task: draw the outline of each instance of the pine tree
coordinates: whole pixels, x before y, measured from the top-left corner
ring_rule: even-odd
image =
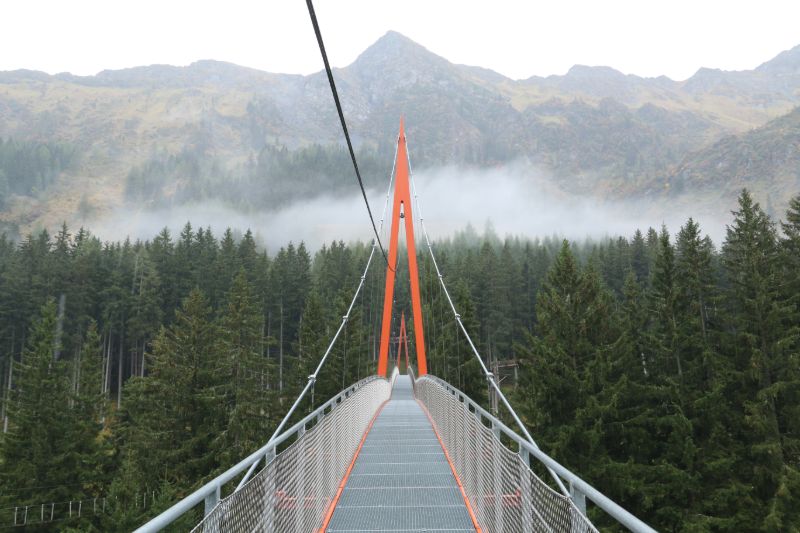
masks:
[[[261,331],[263,312],[243,268],[234,280],[227,298],[227,304],[219,321],[220,354],[223,358],[221,371],[226,377],[224,404],[227,410],[227,426],[218,438],[222,464],[232,464],[251,453],[266,441],[272,420],[276,418],[274,396],[268,388],[269,370],[262,354],[262,340]]]
[[[781,259],[775,226],[746,190],[740,194],[738,211],[734,211],[734,221],[727,229],[727,236],[723,248],[723,260],[729,284],[725,294],[732,333],[729,344],[741,376],[739,396],[744,412],[742,441],[747,445],[747,461],[739,472],[753,487],[752,495],[765,504],[738,510],[738,517],[743,528],[782,529],[798,518],[788,501],[797,487],[798,467],[792,444],[796,438],[784,439],[785,430],[793,424],[789,419],[796,412],[795,394],[786,394],[787,389],[796,391],[797,373],[791,350],[797,339],[797,325],[791,323],[793,309],[783,290]]]
[[[0,472],[0,506],[4,507],[65,501],[83,498],[88,494],[83,484],[89,477],[85,471],[94,469],[91,464],[83,464],[87,457],[86,451],[92,449],[92,443],[81,430],[76,410],[69,407],[72,396],[66,365],[54,357],[58,347],[56,339],[56,303],[50,299],[42,308],[41,314],[32,327],[27,345],[15,370],[15,385],[9,406],[10,430],[0,442],[0,462],[4,465]]]
[[[298,355],[293,367],[290,394],[296,396],[305,385],[310,374],[315,370],[329,343],[331,334],[330,325],[326,323],[321,301],[316,290],[312,289],[308,296],[300,324],[298,345],[296,351]],[[316,404],[329,399],[323,396],[325,392],[324,384],[318,396],[315,383],[314,397]]]
[[[479,362],[476,358],[458,325],[454,320],[452,328],[446,328],[444,332],[452,331],[450,345],[453,350],[452,360],[448,366],[454,368],[455,380],[450,377],[450,382],[456,384],[459,389],[477,402],[487,407],[488,403],[487,392],[487,383]],[[457,282],[453,288],[454,303],[463,323],[465,329],[472,336],[479,330],[476,314],[476,307],[464,282]]]
[[[666,226],[663,226],[658,238],[658,245],[651,280],[651,287],[649,295],[650,305],[655,318],[652,330],[653,350],[652,361],[648,363],[661,375],[673,377],[682,383],[683,378],[683,365],[680,354],[676,347],[677,325],[677,290],[675,282],[676,277],[674,251]]]
[[[781,225],[784,235],[781,241],[781,246],[783,250],[783,260],[785,273],[789,284],[787,292],[790,296],[797,309],[800,310],[800,194],[791,199],[786,215],[786,222],[782,222]]]
[[[89,324],[83,344],[79,353],[78,370],[74,395],[75,432],[77,436],[76,443],[81,459],[81,467],[78,477],[87,495],[97,497],[106,496],[110,478],[109,471],[110,465],[108,459],[110,448],[107,432],[103,432],[108,406],[107,397],[103,389],[103,356],[101,342],[96,323],[92,320]],[[86,516],[96,526],[100,526],[100,519],[95,516]]]
[[[206,300],[199,290],[193,289],[177,312],[174,324],[162,330],[154,341],[149,363],[150,372],[147,376],[134,378],[129,382],[117,429],[122,443],[119,455],[120,471],[112,487],[112,494],[121,502],[112,519],[131,525],[143,520],[142,510],[130,510],[123,504],[133,501],[138,492],[155,489],[167,494],[185,494],[190,488],[198,486],[211,476],[219,465],[218,457],[211,452],[214,440],[221,432],[227,418],[222,387],[226,365],[219,346],[217,329],[211,319]],[[147,515],[159,511],[157,506],[147,510]]]
[[[145,355],[163,320],[163,304],[160,292],[161,282],[159,275],[150,259],[146,253],[142,253],[138,260],[138,271],[133,281],[133,294],[131,300],[131,314],[127,324],[128,338],[134,342],[134,349],[130,355],[135,358],[133,367],[137,370],[137,375],[143,375],[145,371]]]
[[[79,401],[81,416],[85,421],[96,424],[100,422],[105,415],[106,405],[106,397],[103,390],[103,357],[101,341],[96,322],[92,320],[89,324],[80,354],[78,377],[76,385],[76,395]]]
[[[648,338],[644,332],[648,329],[648,315],[642,290],[632,270],[625,279],[624,298],[619,318],[621,334],[611,350],[604,354],[602,363],[595,366],[595,378],[601,382],[594,395],[578,413],[575,425],[586,427],[587,455],[592,458],[584,475],[596,480],[603,491],[629,509],[635,509],[639,517],[665,531],[679,531],[691,516],[687,506],[698,485],[692,470],[697,451],[692,439],[692,425],[681,407],[680,393],[674,382],[654,373],[647,363]]]
[[[686,369],[688,385],[694,396],[707,389],[711,374],[717,364],[717,357],[712,347],[711,316],[711,308],[715,301],[714,274],[712,264],[713,246],[708,238],[701,237],[699,226],[691,217],[678,233],[676,244],[675,271],[676,325],[676,350]]]
[[[649,279],[649,262],[647,248],[642,232],[637,228],[631,243],[631,267],[639,283],[646,283]]]
[[[574,258],[568,242],[564,241],[537,299],[538,337],[530,336],[527,346],[522,347],[520,355],[520,386],[528,392],[522,399],[522,409],[536,433],[551,451],[579,470],[589,462],[588,451],[587,428],[575,424],[576,416],[587,404],[599,385],[595,377],[615,338],[607,317],[611,314],[610,294],[601,284],[597,272],[590,266],[582,273]]]

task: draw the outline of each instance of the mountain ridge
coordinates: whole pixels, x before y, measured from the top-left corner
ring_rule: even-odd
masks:
[[[693,154],[729,136],[745,135],[800,105],[800,45],[748,71],[701,70],[684,82],[627,75],[608,67],[574,66],[564,75],[513,80],[486,68],[455,64],[397,32],[387,32],[349,65],[334,71],[353,140],[358,148],[389,159],[398,116],[405,116],[417,166],[458,165],[496,166],[520,159],[552,175],[557,183],[574,193],[609,198],[661,194]],[[103,71],[94,76],[54,75],[24,70],[0,72],[0,137],[70,143],[82,154],[80,167],[69,172],[48,191],[40,191],[35,198],[16,198],[1,216],[25,225],[53,225],[75,211],[85,196],[72,191],[70,185],[91,183],[97,190],[87,201],[109,211],[125,202],[125,180],[132,170],[163,154],[189,153],[219,170],[217,181],[241,175],[264,150],[284,147],[291,152],[313,146],[341,146],[341,134],[324,72],[307,75],[275,74],[216,60],[201,60],[186,66],[155,65]],[[183,182],[167,176],[164,181],[174,188]]]
[[[788,50],[783,51],[753,69],[727,70],[711,67],[701,67],[691,76],[684,80],[675,80],[665,75],[653,76],[642,76],[632,73],[626,74],[611,66],[574,64],[565,74],[535,75],[517,79],[511,78],[488,67],[454,64],[397,31],[390,30],[368,47],[350,64],[334,70],[347,69],[366,57],[388,48],[404,48],[406,52],[422,52],[457,67],[480,70],[499,80],[505,80],[514,82],[551,81],[579,77],[585,78],[588,72],[600,78],[599,73],[618,78],[641,81],[656,81],[660,83],[685,84],[698,75],[705,76],[708,71],[725,74],[733,74],[759,72],[778,72],[794,74],[800,74],[800,44]],[[149,70],[188,72],[214,65],[226,68],[234,67],[238,71],[251,73],[257,76],[266,75],[270,76],[303,77],[316,76],[319,72],[304,75],[267,71],[222,60],[210,59],[199,59],[187,65],[181,66],[160,63],[114,69],[105,69],[93,75],[77,75],[67,72],[52,74],[37,70],[23,69],[0,71],[0,80],[5,75],[12,75],[17,78],[28,74],[34,79],[56,78],[77,83],[95,84],[97,80],[127,79],[127,74],[137,72],[147,75]]]

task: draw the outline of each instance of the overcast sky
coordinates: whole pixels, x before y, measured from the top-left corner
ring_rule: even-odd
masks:
[[[627,73],[649,76],[665,75],[678,80],[689,77],[701,66],[735,70],[752,68],[800,42],[800,3],[796,0],[621,0],[516,0],[402,0],[317,0],[315,5],[333,65],[344,66],[389,29],[398,31],[453,62],[487,67],[513,78],[565,73],[572,64],[607,65]],[[0,29],[0,71],[22,68],[87,75],[103,70],[158,63],[185,65],[199,59],[216,59],[274,72],[307,74],[322,68],[304,0],[219,1],[143,0],[122,2],[111,0],[11,0],[3,3]]]

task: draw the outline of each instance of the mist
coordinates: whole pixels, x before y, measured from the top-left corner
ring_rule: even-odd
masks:
[[[729,206],[714,206],[714,213],[708,214],[708,206],[693,206],[690,201],[670,202],[670,206],[684,205],[684,213],[647,200],[609,202],[568,194],[559,189],[545,173],[518,164],[492,169],[464,169],[445,167],[419,171],[414,178],[427,229],[432,239],[447,238],[470,225],[479,231],[490,226],[499,237],[515,236],[528,238],[558,236],[573,240],[596,239],[611,236],[632,236],[636,229],[659,228],[663,222],[674,235],[690,215],[700,222],[702,231],[719,244],[724,235],[725,224],[729,219]],[[349,242],[371,240],[372,234],[365,206],[354,181],[354,193],[347,197],[320,196],[275,210],[244,213],[214,201],[153,210],[120,209],[114,216],[86,224],[102,240],[150,239],[166,226],[175,236],[188,221],[195,227],[210,227],[218,238],[228,226],[236,232],[251,230],[259,243],[272,253],[290,241],[303,242],[312,250],[334,240]],[[368,195],[376,224],[380,224],[387,191],[368,190]],[[388,233],[388,221],[382,232],[382,240]]]

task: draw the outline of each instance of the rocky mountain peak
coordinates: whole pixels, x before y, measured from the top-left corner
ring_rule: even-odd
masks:
[[[622,73],[610,67],[604,66],[597,66],[575,65],[570,68],[565,77],[584,80],[623,80],[626,76]]]
[[[774,58],[760,65],[756,70],[762,72],[773,74],[800,74],[800,44],[791,49],[781,52]]]
[[[414,69],[429,68],[440,68],[450,65],[448,61],[430,51],[403,35],[395,31],[389,31],[363,52],[349,68],[358,72],[363,72],[375,69],[400,68]]]

